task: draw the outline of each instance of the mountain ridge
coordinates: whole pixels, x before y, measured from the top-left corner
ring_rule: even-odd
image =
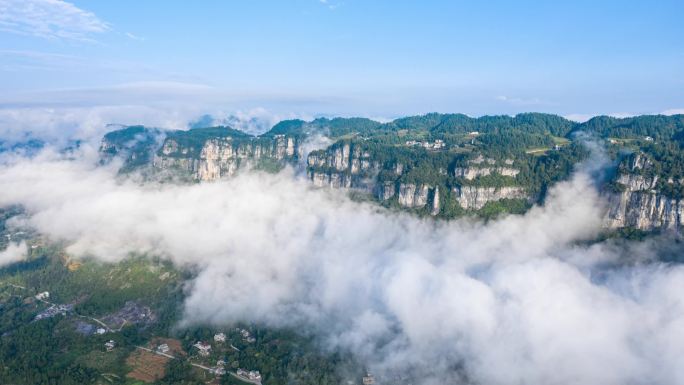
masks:
[[[610,228],[632,227],[643,230],[678,229],[682,219],[679,212],[684,191],[684,153],[681,148],[684,131],[684,115],[648,115],[626,118],[599,116],[581,124],[556,115],[539,113],[523,113],[515,116],[497,115],[472,118],[462,114],[430,114],[406,117],[383,123],[364,118],[318,118],[311,121],[285,120],[277,123],[268,131],[260,135],[253,135],[225,126],[196,128],[166,132],[134,126],[105,135],[101,149],[113,154],[128,153],[124,171],[140,168],[183,174],[186,180],[209,181],[233,175],[246,164],[254,164],[276,171],[287,164],[300,165],[304,162],[307,177],[314,186],[351,189],[366,193],[382,205],[449,219],[466,215],[477,215],[489,218],[508,213],[522,213],[533,204],[543,202],[547,190],[554,184],[569,177],[577,164],[590,155],[584,143],[588,139],[603,142],[606,153],[614,162],[611,180],[602,181],[602,190],[611,204],[607,220]],[[630,176],[645,172],[659,175],[647,189],[632,185]],[[649,160],[649,167],[642,169],[625,166],[631,161],[630,154],[640,154]],[[308,148],[309,141],[318,135],[330,138],[331,144],[317,149]],[[124,130],[129,130],[130,141],[126,142]]]

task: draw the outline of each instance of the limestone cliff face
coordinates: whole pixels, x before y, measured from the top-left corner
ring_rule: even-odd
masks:
[[[202,181],[210,181],[234,175],[240,166],[266,158],[284,162],[293,159],[297,153],[297,144],[294,138],[280,135],[272,138],[257,138],[250,140],[244,140],[236,141],[230,137],[209,139],[204,142],[198,155],[195,155],[191,148],[183,147],[176,141],[172,139],[166,139],[153,161],[153,165],[157,170],[172,169],[183,171],[192,175],[194,179]]]
[[[376,181],[376,175],[380,169],[380,165],[371,158],[370,154],[348,143],[341,143],[324,151],[318,151],[310,153],[307,159],[308,170],[307,174],[313,185],[319,187],[342,188],[350,188],[359,189],[374,193],[378,200],[385,201],[396,197],[399,205],[405,208],[424,208],[430,201],[432,196],[438,195],[433,187],[426,184],[398,183],[393,181]],[[394,163],[389,171],[396,176],[401,176],[404,170],[403,165]],[[430,211],[439,214],[439,197],[435,206],[433,198],[433,206]]]
[[[191,173],[195,173],[198,167],[199,163],[199,159],[185,158],[177,158],[167,157],[155,155],[153,162],[153,168],[160,170],[170,170],[187,172]]]
[[[464,178],[468,180],[472,180],[478,177],[483,176],[494,174],[499,174],[505,176],[509,176],[514,177],[519,174],[519,170],[509,167],[456,167],[454,171],[455,176],[458,177]]]
[[[155,155],[153,159],[153,167],[157,169],[161,169],[165,170],[170,169],[178,170],[193,173],[197,170],[199,163],[199,159],[195,159],[187,157],[188,149],[181,149],[176,140],[166,139],[163,144],[159,154]],[[172,154],[176,154],[179,153],[184,156],[169,156]]]
[[[454,187],[454,194],[457,201],[464,209],[475,210],[481,209],[486,203],[506,199],[526,199],[527,195],[522,187],[490,187],[468,186]]]
[[[496,164],[498,163],[495,159],[486,158],[480,154],[476,158],[469,160],[467,166],[456,167],[454,170],[454,176],[458,178],[463,178],[467,180],[472,180],[485,175],[498,174],[505,176],[515,177],[519,174],[520,170],[510,167],[515,161],[511,159],[506,159],[501,166]]]
[[[682,201],[669,198],[661,194],[647,191],[631,191],[627,190],[619,194],[610,194],[606,223],[607,227],[614,229],[628,227],[649,231],[659,229],[677,230],[681,228],[682,222],[681,212],[684,205]]]
[[[377,163],[372,162],[368,153],[347,143],[344,143],[322,151],[315,151],[310,153],[307,158],[308,169],[307,174],[309,178],[315,186],[320,187],[343,188],[358,188],[371,191],[374,187],[374,182],[367,179],[376,171],[378,167]]]
[[[434,191],[433,192],[432,205],[431,209],[430,214],[434,216],[438,215],[440,211],[440,204],[439,187],[435,187]]]
[[[324,168],[340,172],[347,172],[351,174],[358,174],[369,170],[373,168],[377,168],[377,164],[373,164],[370,158],[370,154],[366,152],[362,152],[358,147],[352,147],[349,143],[345,143],[325,151],[319,151],[311,152],[307,159],[308,166],[314,168]]]
[[[659,178],[657,175],[651,176],[647,176],[636,174],[620,174],[616,181],[620,184],[624,186],[631,191],[644,191],[651,190],[655,189],[657,182]]]
[[[400,207],[411,209],[427,209],[432,216],[439,214],[444,203],[438,185],[425,183],[410,183],[402,180],[406,170],[402,163],[392,163],[380,165],[371,155],[358,147],[347,143],[339,143],[325,150],[316,151],[309,154],[307,161],[309,178],[315,186],[320,187],[361,189],[373,193],[376,199],[382,202],[394,199]],[[488,202],[504,199],[526,199],[527,195],[522,187],[464,187],[454,189],[455,194],[446,194],[451,200],[455,196],[461,206],[467,209],[478,210]],[[502,175],[514,177],[519,173],[518,169],[511,167],[513,160],[497,165],[495,160],[480,157],[470,162],[469,166],[455,169],[456,176],[471,180],[481,176],[497,173]],[[447,169],[440,169],[437,174],[447,177]],[[379,172],[383,172],[383,177],[378,177]]]
[[[394,197],[396,193],[396,183],[391,181],[387,181],[380,184],[377,189],[377,195],[378,199],[382,201],[386,201]]]
[[[205,142],[200,154],[199,166],[197,172],[197,176],[199,180],[207,181],[219,179],[223,176],[230,176],[234,174],[237,169],[238,163],[238,154],[228,140],[213,139]],[[260,155],[260,151],[256,152]]]
[[[636,154],[620,168],[620,172],[615,181],[622,191],[607,193],[608,205],[605,222],[606,226],[613,229],[629,227],[647,231],[656,230],[680,230],[682,223],[682,209],[684,204],[681,200],[668,197],[657,190],[657,184],[659,177],[651,172],[652,164],[648,158],[642,154]]]
[[[398,202],[400,206],[407,208],[422,208],[428,203],[428,195],[430,191],[430,186],[423,184],[418,185],[414,184],[408,184],[400,183],[398,191]]]
[[[351,188],[351,176],[347,174],[334,172],[330,173],[326,172],[322,172],[310,171],[308,175],[313,185],[317,187],[342,188]]]
[[[430,214],[434,216],[439,214],[441,210],[439,191],[439,186],[435,187],[425,184],[399,183],[388,181],[377,184],[375,190],[377,199],[384,202],[397,196],[397,201],[400,206],[406,208],[422,208],[429,204]]]

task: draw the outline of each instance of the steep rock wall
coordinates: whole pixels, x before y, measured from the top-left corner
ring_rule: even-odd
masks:
[[[210,181],[232,176],[243,165],[266,158],[281,162],[292,160],[298,152],[297,141],[293,137],[277,136],[272,138],[262,138],[251,140],[244,140],[236,141],[229,137],[225,138],[215,138],[204,141],[198,156],[194,156],[192,150],[182,146],[172,139],[166,139],[153,161],[153,167],[160,170],[169,169],[176,169],[190,173],[194,179],[202,181]]]
[[[472,210],[480,210],[486,203],[505,199],[526,199],[527,195],[522,187],[491,187],[469,186],[462,186],[454,189],[455,200],[465,209]]]
[[[657,185],[660,176],[653,174],[653,163],[644,154],[638,153],[632,156],[619,168],[620,172],[615,179],[615,183],[620,187],[621,191],[607,192],[608,207],[605,220],[605,227],[612,229],[616,229],[628,227],[646,231],[661,230],[680,230],[682,223],[682,210],[684,203],[680,200],[666,195],[657,190]]]

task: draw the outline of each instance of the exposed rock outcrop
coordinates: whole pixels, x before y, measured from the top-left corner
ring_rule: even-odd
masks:
[[[422,208],[427,204],[430,187],[424,184],[417,185],[415,184],[408,184],[400,183],[398,191],[398,202],[400,206],[407,208]]]
[[[378,165],[371,161],[369,153],[360,151],[362,150],[348,143],[341,143],[325,150],[314,151],[309,154],[307,158],[307,175],[314,185],[318,187],[345,188],[356,188],[369,191],[373,191],[375,188],[374,181],[369,180],[369,176],[377,171]]]
[[[196,156],[191,148],[182,146],[176,141],[172,139],[166,139],[160,150],[153,160],[153,166],[157,169],[174,169],[190,173],[194,179],[202,181],[210,181],[231,176],[237,171],[240,166],[265,158],[285,162],[293,159],[297,153],[297,144],[294,138],[278,135],[272,138],[259,138],[235,140],[230,137],[207,139]]]
[[[322,172],[310,171],[308,175],[313,185],[317,187],[342,188],[350,188],[352,179],[350,175],[344,173],[330,172]]]
[[[462,186],[454,189],[454,194],[457,201],[464,209],[473,210],[480,210],[486,203],[505,199],[526,199],[528,198],[525,191],[522,187],[491,187],[469,186]]]
[[[616,181],[621,185],[625,186],[626,190],[633,191],[646,191],[654,189],[658,180],[658,176],[646,176],[638,174],[620,174]]]
[[[370,192],[381,202],[395,199],[399,206],[405,208],[426,208],[431,215],[439,215],[442,205],[439,188],[433,184],[423,183],[406,183],[403,177],[406,170],[401,162],[383,164],[382,169],[379,162],[373,159],[369,153],[352,144],[341,142],[332,147],[310,153],[307,161],[309,178],[315,186],[322,187],[364,189]],[[522,187],[475,187],[467,186],[462,188],[456,188],[454,194],[459,203],[467,209],[478,210],[488,202],[504,199],[524,199],[529,198]],[[514,177],[520,170],[510,167],[512,160],[504,165],[497,165],[495,161],[481,156],[470,162],[475,165],[455,169],[456,175],[469,180],[494,173]],[[447,169],[439,169],[437,174],[447,176]],[[381,170],[384,174],[382,178],[378,179],[378,174]]]
[[[386,181],[379,184],[378,189],[378,194],[377,192],[378,199],[382,201],[386,201],[394,197],[396,193],[396,183],[391,181]]]
[[[605,225],[609,228],[615,229],[628,227],[646,231],[659,230],[680,230],[682,223],[682,218],[681,214],[684,204],[681,200],[670,197],[657,190],[658,176],[652,173],[653,162],[640,152],[630,157],[615,180],[621,191],[608,193],[608,209],[606,214]]]
[[[684,203],[677,199],[671,198],[654,190],[658,177],[647,177],[636,174],[622,174],[617,179],[617,183],[623,187],[623,192],[613,192],[608,194],[608,209],[605,222],[607,227],[615,229],[629,227],[647,231],[659,229],[679,229],[682,223],[681,212]]]
[[[472,180],[476,178],[481,176],[485,176],[493,174],[499,174],[505,176],[509,176],[514,177],[519,174],[520,170],[508,167],[455,167],[454,172],[455,176],[469,180]]]
[[[440,211],[440,204],[439,187],[435,187],[435,188],[432,195],[432,208],[430,214],[434,216],[438,215]]]
[[[606,221],[606,226],[614,229],[628,227],[649,231],[659,229],[677,230],[681,228],[682,222],[681,212],[684,205],[682,201],[670,198],[660,194],[648,191],[635,191],[627,190],[621,193],[609,195],[607,216]]]
[[[324,151],[314,151],[309,154],[307,160],[307,164],[310,168],[327,169],[331,169],[337,171],[345,171],[351,174],[359,174],[370,170],[373,168],[377,168],[377,164],[373,164],[370,158],[370,154],[366,152],[362,152],[359,148],[353,147],[348,142]]]

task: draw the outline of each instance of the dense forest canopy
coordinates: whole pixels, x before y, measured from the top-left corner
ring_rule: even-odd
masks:
[[[400,118],[387,123],[382,123],[365,118],[318,118],[309,122],[297,119],[281,121],[261,136],[288,135],[306,135],[318,132],[334,138],[355,134],[364,137],[382,136],[391,133],[402,135],[404,131],[410,134],[420,132],[426,133],[433,137],[447,135],[472,133],[502,135],[512,132],[517,132],[532,135],[551,135],[555,137],[568,137],[580,132],[592,133],[601,138],[639,138],[647,136],[663,140],[682,140],[682,132],[684,128],[684,115],[651,115],[623,118],[618,118],[607,116],[598,116],[580,124],[557,115],[538,113],[522,113],[514,116],[502,115],[473,118],[463,114],[448,114],[430,113],[424,115]],[[208,127],[195,127],[188,130],[169,131],[165,134],[181,143],[194,144],[210,138],[225,137],[244,138],[253,136],[228,126]],[[140,135],[148,136],[152,132],[158,130],[140,126],[131,126],[120,130],[113,131],[105,135],[105,139],[119,143],[131,140]]]

